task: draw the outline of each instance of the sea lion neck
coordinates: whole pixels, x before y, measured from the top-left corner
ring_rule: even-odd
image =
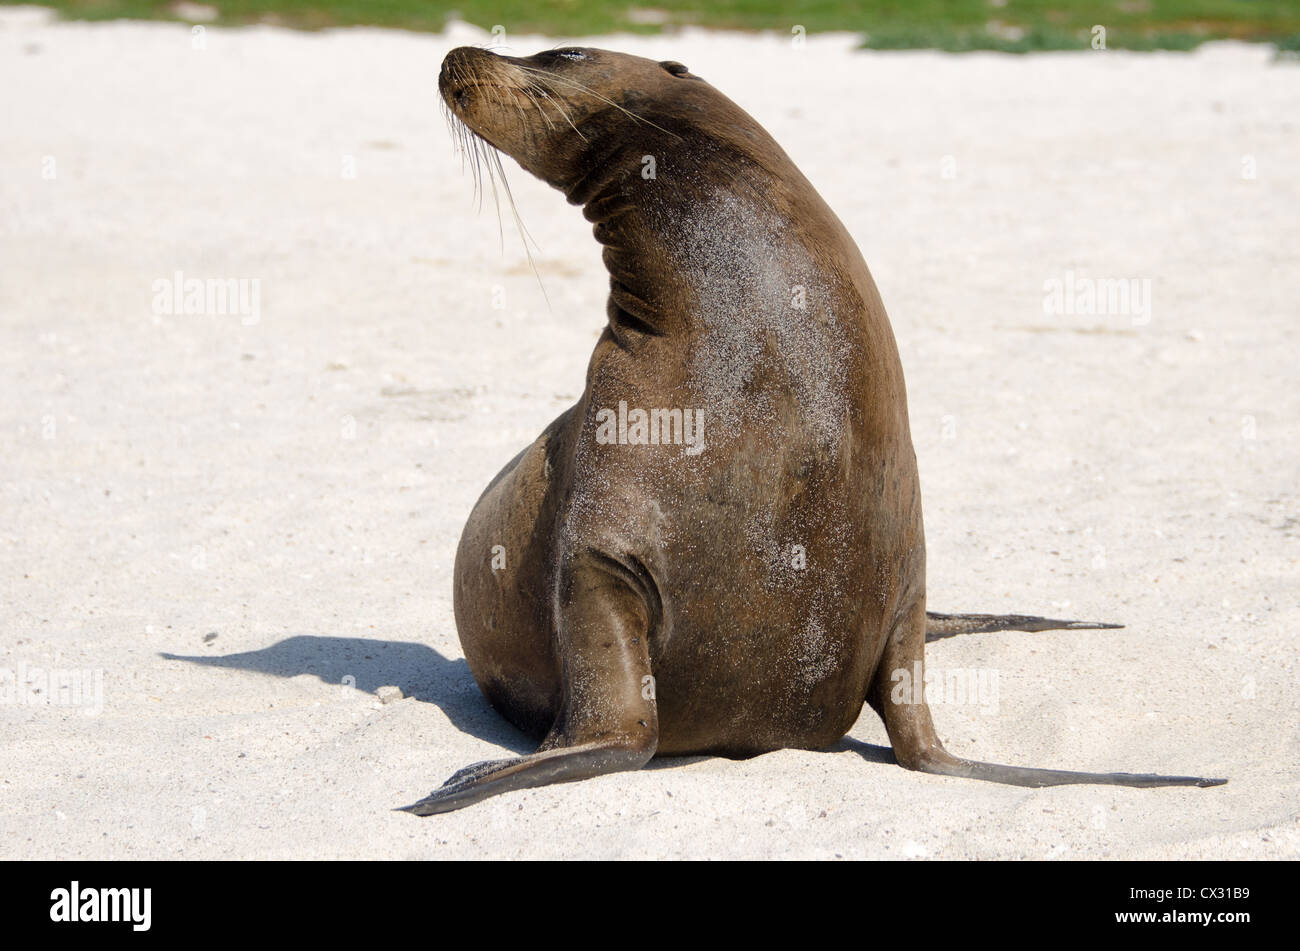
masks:
[[[810,309],[802,310],[803,288],[815,285],[805,223],[819,220],[820,201],[810,187],[804,194],[800,175],[784,184],[754,158],[704,139],[649,142],[643,139],[593,148],[581,165],[581,174],[561,187],[591,223],[610,279],[609,320],[616,338],[624,327],[651,334],[726,334],[732,338],[760,329],[755,314],[789,310],[792,294],[799,302],[781,321],[797,334],[797,325],[824,308],[827,299],[814,295]],[[802,209],[803,221],[794,215],[795,208]]]
[[[694,295],[670,255],[670,242],[664,228],[665,208],[683,198],[657,179],[657,165],[668,154],[662,143],[620,136],[596,137],[575,165],[577,172],[571,179],[555,184],[572,204],[581,205],[584,217],[593,224],[593,235],[602,248],[602,260],[611,279],[607,313],[615,338],[626,341],[625,330],[639,334],[662,335],[682,329]]]

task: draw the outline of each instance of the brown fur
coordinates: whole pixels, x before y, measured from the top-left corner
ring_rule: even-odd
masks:
[[[890,325],[870,273],[849,233],[776,142],[743,110],[684,67],[601,50],[552,51],[520,60],[462,47],[445,58],[439,90],[457,118],[478,136],[584,207],[611,277],[608,324],[591,357],[584,395],[497,476],[474,507],[462,537],[455,565],[455,615],[465,655],[479,687],[503,716],[543,739],[535,755],[470,766],[410,810],[422,815],[454,809],[507,790],[639,767],[655,755],[712,753],[743,757],[785,747],[822,749],[847,733],[867,701],[883,716],[899,762],[910,768],[1034,785],[1052,782],[1196,782],[1190,778],[1078,774],[976,764],[950,756],[937,741],[925,703],[891,703],[892,673],[922,662],[926,630],[924,533],[902,370]],[[598,412],[620,406],[702,411],[704,446],[608,444],[597,440]],[[494,553],[504,550],[505,568],[492,568]]]

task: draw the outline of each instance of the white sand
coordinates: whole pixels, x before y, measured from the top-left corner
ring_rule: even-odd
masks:
[[[484,34],[208,29],[200,52],[182,24],[51,24],[31,11],[0,10],[0,585],[0,668],[101,670],[104,710],[16,703],[0,706],[0,858],[657,856],[1258,858],[1299,854],[1300,398],[1296,263],[1300,237],[1300,66],[1274,64],[1269,49],[1220,44],[1193,55],[1090,53],[1025,56],[855,53],[851,36],[814,38],[799,52],[782,36],[611,37],[589,43],[685,62],[749,109],[784,145],[856,236],[879,284],[903,352],[927,509],[931,609],[1038,613],[1124,621],[1124,631],[978,635],[930,645],[933,666],[997,671],[999,707],[939,706],[939,733],[960,754],[1025,765],[1226,775],[1218,789],[1013,788],[909,773],[883,760],[884,730],[868,710],[847,742],[829,752],[661,762],[641,772],[521,793],[426,821],[388,810],[425,794],[460,766],[529,748],[481,699],[461,659],[451,611],[452,555],[468,509],[496,470],[576,397],[603,314],[606,280],[588,224],[561,197],[510,166],[520,212],[538,241],[548,308],[508,219],[503,252],[491,203],[477,214],[437,106],[435,77],[443,53]],[[260,279],[261,317],[154,315],[152,283],[180,270],[190,277]],[[1044,281],[1074,274],[1151,280],[1151,318],[1044,314]],[[555,45],[556,39],[509,37],[516,53]],[[409,699],[380,705],[375,689],[398,684]],[[215,659],[242,654],[216,666],[163,658],[168,653]]]

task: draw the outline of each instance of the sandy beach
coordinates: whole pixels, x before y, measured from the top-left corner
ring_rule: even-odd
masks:
[[[450,602],[453,555],[466,515],[490,478],[577,396],[604,314],[608,278],[581,212],[505,160],[519,214],[537,243],[535,275],[509,211],[477,203],[438,106],[436,71],[449,48],[491,40],[469,25],[433,35],[362,29],[308,33],[147,23],[59,23],[35,7],[0,10],[0,371],[0,859],[307,858],[1294,858],[1300,855],[1300,304],[1300,67],[1263,46],[1212,43],[1195,53],[952,54],[856,51],[856,37],[704,33],[584,38],[584,44],[684,62],[755,116],[782,144],[855,236],[880,288],[902,352],[926,509],[930,608],[1114,620],[1123,630],[990,634],[939,640],[926,650],[934,668],[992,674],[993,694],[934,708],[940,735],[956,754],[1027,766],[1228,776],[1213,789],[1017,788],[910,773],[893,764],[883,726],[871,711],[830,751],[656,761],[644,771],[515,793],[429,820],[396,812],[469,763],[532,750],[483,700],[462,658]],[[191,314],[176,289],[195,277],[232,289],[226,306]],[[527,55],[562,39],[507,35],[505,51]]]

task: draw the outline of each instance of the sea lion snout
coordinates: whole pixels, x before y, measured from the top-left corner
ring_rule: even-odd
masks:
[[[717,154],[740,152],[761,160],[772,154],[787,163],[755,121],[683,64],[592,48],[555,48],[524,57],[505,56],[475,47],[458,47],[446,54],[439,76],[439,92],[454,120],[453,129],[469,152],[482,142],[515,160],[526,171],[567,193],[571,202],[583,204],[628,168],[643,181],[654,181],[658,166],[686,168]],[[701,150],[692,144],[707,140],[714,146]],[[657,163],[656,170],[647,170],[646,155]]]
[[[503,58],[484,50],[473,47],[459,47],[452,50],[444,57],[439,74],[439,93],[451,104],[452,97],[470,87],[477,85],[497,85],[505,78],[499,74],[498,64],[503,63]]]
[[[530,173],[560,188],[576,174],[580,153],[604,132],[587,124],[596,116],[610,110],[617,125],[630,113],[618,100],[624,97],[616,73],[622,60],[606,51],[578,48],[551,49],[523,58],[502,55],[474,47],[458,47],[446,54],[439,75],[439,93],[456,121],[485,143],[513,158]],[[628,61],[650,63],[634,57]]]

